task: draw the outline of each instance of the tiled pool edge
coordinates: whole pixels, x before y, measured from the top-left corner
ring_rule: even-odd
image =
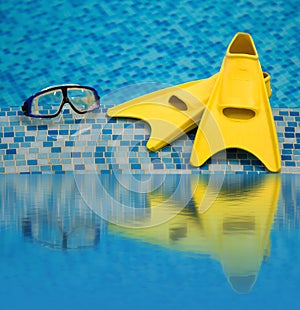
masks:
[[[158,152],[149,152],[145,146],[149,136],[149,126],[140,121],[125,119],[110,119],[106,117],[106,108],[104,107],[97,113],[86,114],[81,118],[75,115],[68,113],[63,114],[60,119],[44,120],[28,118],[21,113],[18,107],[0,108],[0,174],[21,174],[25,173],[36,174],[98,173],[102,174],[121,173],[145,174],[152,173],[204,174],[221,173],[268,173],[264,166],[252,155],[241,150],[228,150],[226,156],[217,156],[198,169],[189,165],[189,159],[195,131],[181,138]],[[277,131],[282,165],[281,173],[300,174],[300,109],[272,108]]]

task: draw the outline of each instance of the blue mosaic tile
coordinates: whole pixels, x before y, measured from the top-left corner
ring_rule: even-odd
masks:
[[[258,172],[265,172],[266,170],[267,169],[263,166],[260,166],[258,165],[254,167],[254,170]]]
[[[31,146],[30,142],[23,142],[20,144],[22,148],[30,148]]]
[[[295,127],[285,127],[285,131],[288,132],[293,132],[294,134],[295,130]]]
[[[285,138],[294,138],[295,136],[295,134],[291,132],[288,132],[284,134]]]
[[[49,142],[53,141],[57,141],[57,136],[53,136],[49,135],[47,137],[47,141],[51,141]]]
[[[51,171],[51,166],[41,166],[41,171]]]
[[[52,147],[53,146],[53,142],[51,142],[45,141],[44,143],[43,141],[43,146],[46,147]]]
[[[7,149],[6,152],[7,155],[12,154],[16,154],[16,149]]]
[[[37,160],[27,160],[27,164],[30,165],[37,165]]]
[[[94,155],[95,158],[99,158],[98,157],[102,158],[104,155],[104,153],[102,152],[95,152]]]
[[[26,161],[24,160],[17,160],[16,162],[16,166],[25,166],[26,165]]]
[[[37,126],[33,125],[29,125],[28,127],[27,125],[27,131],[36,131],[37,130]]]
[[[0,149],[7,149],[8,145],[9,144],[0,144]]]
[[[14,137],[14,132],[4,132],[4,137]]]
[[[182,163],[183,159],[178,157],[176,158],[174,158],[173,161],[175,164]]]
[[[95,164],[100,164],[105,163],[105,159],[103,158],[95,158]]]
[[[293,149],[294,145],[293,147],[293,144],[289,143],[284,143],[283,146],[284,149]]]
[[[51,150],[52,153],[61,153],[61,147],[52,147]]]
[[[173,164],[168,163],[165,165],[166,169],[175,169],[175,165]]]
[[[55,171],[62,171],[62,165],[52,165],[52,170]]]
[[[33,136],[25,136],[25,142],[31,142],[35,141],[35,137]]]
[[[25,136],[25,132],[21,131],[17,131],[19,132],[16,132],[16,137],[24,137]]]
[[[150,158],[152,163],[160,163],[161,161],[161,159],[157,157],[152,157]]]
[[[138,163],[139,162],[139,158],[135,157],[131,157],[130,159],[129,157],[129,163]]]
[[[80,158],[81,156],[81,152],[71,152],[71,158]]]
[[[24,138],[22,137],[15,137],[14,140],[14,142],[19,143],[20,142],[24,142]]]
[[[85,172],[93,167],[100,173],[104,171],[116,170],[129,173],[132,169],[135,173],[144,173],[145,169],[159,170],[168,169],[173,173],[180,171],[191,173],[218,173],[222,170],[228,173],[235,173],[240,169],[246,173],[265,173],[266,169],[254,156],[241,150],[233,149],[228,150],[226,158],[215,160],[208,160],[206,165],[199,168],[191,167],[189,162],[191,143],[184,138],[158,152],[150,152],[145,148],[146,137],[141,130],[148,130],[146,126],[134,126],[130,123],[128,134],[119,137],[128,139],[118,141],[116,145],[110,145],[112,135],[107,134],[107,139],[102,139],[101,132],[90,130],[83,140],[83,135],[70,136],[65,133],[77,133],[79,129],[75,122],[71,125],[66,125],[64,121],[52,124],[51,129],[44,127],[38,127],[43,125],[28,124],[29,120],[22,125],[23,119],[20,125],[4,127],[3,133],[13,132],[15,137],[3,137],[3,139],[12,139],[13,143],[0,143],[0,155],[4,161],[0,165],[5,168],[4,173],[26,172],[28,169],[30,173],[40,172],[47,173],[62,173],[74,171]],[[283,171],[296,173],[298,168],[300,137],[294,122],[289,119],[290,110],[286,110],[288,115],[282,116],[282,120],[275,123],[284,123],[278,127],[278,138],[280,136]],[[114,133],[120,124],[125,125],[126,123],[110,123],[108,131]],[[59,134],[49,141],[48,131],[54,134]],[[23,137],[29,126],[36,126],[37,129],[32,129]],[[88,123],[88,118],[81,122]],[[118,164],[121,159],[124,164]],[[275,111],[277,115],[281,111]],[[41,168],[45,166],[50,168]]]
[[[295,167],[296,166],[295,162],[290,161],[286,161],[285,164],[285,166],[291,167]]]
[[[85,165],[83,164],[78,164],[76,165],[75,166],[75,171],[80,170],[85,170]]]
[[[13,160],[14,159],[13,155],[9,154],[10,155],[4,155],[3,157],[4,161],[8,161]],[[6,164],[7,162],[4,163]]]
[[[67,158],[66,159],[62,159],[61,162],[63,165],[70,165],[71,163],[71,159]],[[73,172],[73,169],[72,170]]]
[[[92,152],[83,152],[82,155],[84,158],[88,158],[92,157]]]

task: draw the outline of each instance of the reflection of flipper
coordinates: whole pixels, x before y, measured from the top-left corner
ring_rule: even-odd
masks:
[[[107,113],[111,117],[125,117],[141,119],[147,122],[151,128],[151,135],[146,147],[152,151],[156,151],[168,144],[169,144],[179,137],[197,126],[202,115],[206,104],[219,74],[216,74],[207,79],[194,81],[157,91],[129,101],[115,107],[109,109]],[[270,76],[266,73],[263,74],[269,95],[271,95]]]
[[[209,157],[222,150],[228,148],[241,148],[255,155],[270,171],[277,172],[280,170],[280,158],[276,132],[273,117],[268,98],[267,88],[262,77],[262,72],[257,53],[252,39],[250,35],[245,33],[237,33],[230,44],[225,57],[218,77],[199,126],[195,139],[190,161],[193,166],[201,166]]]
[[[204,240],[209,246],[209,252],[211,256],[217,258],[223,266],[223,270],[230,284],[235,291],[239,293],[249,293],[254,285],[262,263],[266,253],[270,252],[270,234],[277,208],[281,188],[279,175],[271,174],[267,174],[263,176],[249,176],[245,175],[227,175],[224,179],[221,189],[216,189],[218,194],[211,206],[204,214],[201,210],[206,196],[214,191],[213,186],[207,185],[203,178],[197,178],[195,174],[191,179],[192,186],[195,190],[193,196],[193,200],[197,209],[201,212],[200,219],[202,224]]]
[[[168,181],[161,187],[154,191],[147,194],[150,210],[150,216],[166,217],[164,213],[168,213],[167,209],[155,213],[155,209],[160,209],[159,205],[163,202],[167,202],[168,207],[172,208],[176,204],[182,202],[182,193],[185,197],[189,192],[193,197],[183,210],[175,216],[170,217],[165,221],[159,221],[160,225],[135,229],[108,224],[108,229],[128,237],[168,248],[174,251],[182,251],[207,255],[217,260],[222,264],[224,273],[232,287],[237,293],[249,293],[254,285],[266,252],[270,251],[270,233],[275,214],[280,193],[280,175],[267,174],[262,176],[254,175],[226,175],[221,189],[214,189],[207,176],[192,175],[187,177],[185,182],[179,184],[179,195],[169,200],[173,188],[174,175],[169,175]],[[206,194],[217,190],[217,196],[211,207],[203,214],[200,209]],[[197,210],[202,213],[198,215]]]

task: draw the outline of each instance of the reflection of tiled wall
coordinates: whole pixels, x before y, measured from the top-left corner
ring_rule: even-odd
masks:
[[[252,154],[239,150],[228,150],[225,158],[215,158],[200,168],[190,167],[189,159],[194,136],[194,132],[178,140],[171,145],[158,152],[149,152],[145,146],[149,136],[149,126],[140,121],[124,119],[107,119],[104,108],[100,112],[87,114],[80,118],[70,113],[65,113],[58,119],[41,120],[25,117],[16,107],[0,109],[0,173],[36,173],[40,174],[65,173],[88,173],[92,172],[105,173],[197,173],[203,174],[224,172],[231,173],[262,173],[267,171],[263,166]],[[282,162],[282,173],[300,173],[300,109],[284,109],[274,108],[273,113],[277,130]]]

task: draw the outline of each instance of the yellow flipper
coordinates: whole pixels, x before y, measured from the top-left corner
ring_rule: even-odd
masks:
[[[198,125],[213,88],[217,79],[218,73],[209,78],[190,82],[176,86],[163,89],[137,98],[133,99],[115,107],[108,109],[107,114],[111,117],[125,117],[141,119],[147,122],[151,128],[151,135],[147,144],[147,148],[152,151],[156,151],[169,144]],[[270,77],[267,73],[263,73],[268,93],[271,97]]]
[[[277,172],[281,169],[280,162],[280,157],[276,131],[271,109],[268,98],[268,87],[266,87],[256,49],[253,41],[250,35],[246,33],[237,33],[230,44],[225,57],[218,77],[197,131],[190,160],[191,165],[196,166],[200,166],[206,162],[208,158],[220,151],[229,148],[238,148],[246,150],[254,155],[272,172]]]
[[[141,119],[147,122],[151,128],[151,135],[147,144],[147,148],[152,151],[156,151],[173,141],[186,132],[197,126],[209,97],[217,76],[215,75],[207,79],[191,82],[157,91],[129,101],[115,107],[108,109],[107,114],[111,117],[125,117]]]

